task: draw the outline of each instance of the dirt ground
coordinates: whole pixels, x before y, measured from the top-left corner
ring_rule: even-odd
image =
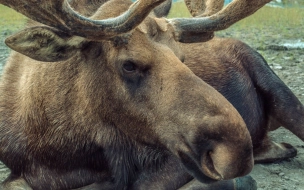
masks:
[[[291,42],[299,39],[293,39],[290,34],[285,38],[283,34],[279,35],[275,33],[275,30],[269,29],[274,32],[269,32],[265,34],[265,30],[263,29],[264,34],[262,39],[259,35],[261,31],[251,31],[250,36],[247,32],[229,30],[221,33],[218,35],[225,37],[236,37],[247,43],[259,51],[265,58],[273,69],[278,75],[291,89],[300,100],[304,103],[304,88],[303,84],[304,76],[304,49],[297,48],[293,49],[287,49],[280,45],[285,42]],[[251,174],[258,183],[258,190],[304,190],[304,143],[288,131],[282,128],[281,128],[271,133],[271,137],[277,142],[286,142],[291,144],[296,147],[298,151],[298,155],[294,158],[284,161],[272,164],[256,164]],[[12,32],[8,31],[0,34],[0,74],[2,71],[2,66],[5,62],[10,52],[3,42],[6,36]],[[0,181],[3,181],[9,173],[9,170],[0,162]],[[293,32],[304,31],[304,27],[295,31]],[[304,35],[303,33],[302,39],[304,39]]]

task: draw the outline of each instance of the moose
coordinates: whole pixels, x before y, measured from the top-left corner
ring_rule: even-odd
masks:
[[[39,22],[29,21],[27,28],[8,38],[5,42],[13,51],[5,67],[0,86],[0,160],[11,169],[11,174],[2,184],[2,189],[193,189],[256,189],[254,181],[246,175],[251,171],[254,162],[270,162],[295,156],[297,150],[287,143],[275,143],[267,138],[267,132],[282,125],[304,140],[304,130],[302,125],[303,106],[283,82],[274,74],[260,55],[248,46],[237,40],[214,38],[213,32],[224,29],[241,19],[253,13],[270,0],[236,0],[226,7],[222,8],[222,1],[186,1],[188,7],[195,18],[181,18],[169,19],[156,17],[152,10],[166,10],[157,8],[164,0],[141,0],[134,2],[123,0],[95,1],[85,7],[76,5],[86,1],[74,1],[0,0],[4,4]],[[207,6],[192,6],[200,3]]]

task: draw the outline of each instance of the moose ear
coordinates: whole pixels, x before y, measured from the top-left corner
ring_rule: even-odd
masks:
[[[40,61],[49,62],[53,62],[66,60],[73,56],[79,48],[81,48],[84,41],[84,38],[81,37],[71,36],[67,34],[50,27],[43,26],[34,27],[25,29],[20,32],[9,37],[4,42],[12,49],[33,59]]]
[[[161,31],[166,32],[168,29],[168,25],[170,25],[166,22],[163,21],[165,20],[158,18],[154,18],[155,21],[158,27]]]

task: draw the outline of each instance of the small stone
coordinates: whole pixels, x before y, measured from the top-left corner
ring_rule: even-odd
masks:
[[[275,65],[274,67],[273,65],[273,69],[281,70],[283,67],[279,65]]]
[[[284,176],[286,174],[282,172],[278,174],[280,175],[278,176]]]
[[[285,56],[282,58],[286,60],[291,60],[293,58]]]

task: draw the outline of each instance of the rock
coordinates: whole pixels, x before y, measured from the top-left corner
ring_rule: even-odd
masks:
[[[267,48],[265,49],[269,49],[279,51],[284,51],[288,50],[288,48],[284,46],[278,45],[270,45],[265,47]]]

